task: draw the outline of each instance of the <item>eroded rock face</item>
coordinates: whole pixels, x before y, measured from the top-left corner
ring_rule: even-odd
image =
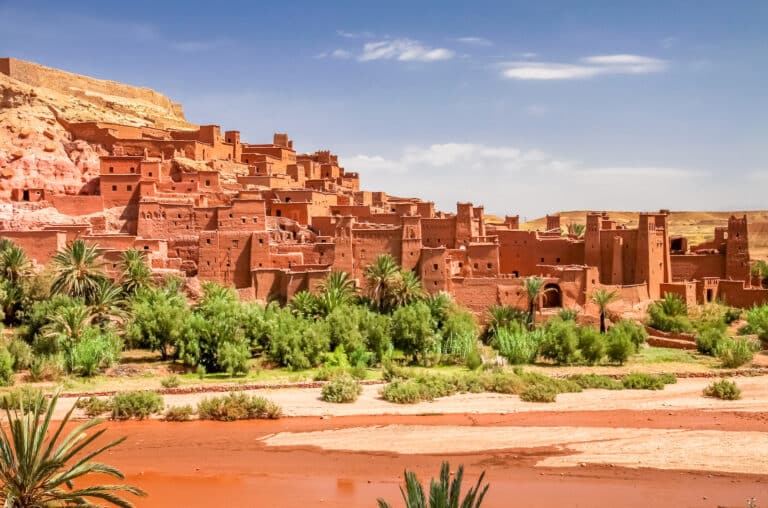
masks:
[[[194,128],[185,119],[180,105],[152,90],[91,78],[12,59],[0,59],[0,200],[9,201],[12,189],[35,188],[58,194],[93,194],[98,188],[99,156],[108,154],[102,147],[74,139],[66,128],[67,122],[96,121],[136,126]]]

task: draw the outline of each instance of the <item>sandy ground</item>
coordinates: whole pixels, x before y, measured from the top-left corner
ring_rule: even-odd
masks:
[[[548,457],[535,465],[554,467],[575,467],[581,464],[608,464],[616,466],[664,469],[691,469],[705,471],[722,471],[750,474],[768,474],[768,435],[762,432],[748,432],[705,430],[560,426],[562,427],[481,427],[443,426],[437,432],[434,427],[414,425],[388,425],[321,431],[277,434],[263,439],[268,446],[314,446],[327,450],[343,451],[442,454],[454,454],[511,449],[523,451],[551,446],[563,451],[563,455]]]
[[[575,394],[561,394],[554,404],[525,403],[515,396],[492,394],[465,394],[414,405],[395,405],[378,398],[380,386],[367,386],[359,400],[351,404],[322,403],[319,389],[277,389],[253,391],[279,402],[289,417],[269,421],[168,423],[156,420],[106,423],[108,440],[127,434],[128,439],[103,460],[124,470],[128,482],[146,490],[150,497],[136,501],[136,507],[280,506],[288,508],[310,506],[352,507],[373,506],[380,495],[400,507],[399,487],[406,467],[425,479],[436,475],[442,460],[466,466],[469,481],[485,470],[491,486],[484,508],[515,506],[648,507],[741,507],[753,496],[761,507],[768,501],[768,376],[735,378],[743,393],[742,401],[722,401],[703,397],[701,392],[711,379],[682,379],[660,391],[616,391],[590,390]],[[165,395],[165,405],[195,404],[203,395]],[[74,400],[62,399],[60,413]]]
[[[320,400],[320,388],[263,389],[246,392],[267,397],[281,405],[285,416],[407,415],[461,413],[500,413],[538,411],[590,411],[627,409],[631,410],[684,409],[754,411],[765,411],[768,407],[768,376],[734,378],[742,391],[742,399],[734,402],[702,397],[702,389],[711,383],[713,379],[680,379],[676,384],[668,385],[661,391],[633,390],[610,391],[606,390],[587,390],[580,393],[560,394],[554,404],[547,404],[523,402],[517,396],[491,393],[471,394],[461,394],[432,401],[406,405],[390,403],[380,398],[381,385],[365,386],[358,400],[351,404],[334,404]],[[200,399],[211,395],[200,394],[164,395],[165,406],[191,405],[195,406]],[[60,399],[57,413],[60,418],[74,403],[74,399]]]
[[[136,501],[137,507],[279,506],[289,508],[311,506],[350,507],[375,506],[375,499],[380,496],[401,507],[399,491],[403,469],[414,470],[422,480],[436,475],[442,460],[466,466],[467,482],[474,482],[482,470],[491,486],[483,508],[520,507],[648,507],[745,507],[748,498],[755,497],[760,507],[768,498],[768,475],[695,470],[701,460],[711,461],[713,452],[697,451],[698,439],[707,439],[707,448],[725,435],[717,460],[726,460],[721,452],[730,446],[736,452],[731,462],[758,460],[764,464],[753,444],[765,439],[768,420],[750,421],[748,427],[761,430],[738,431],[738,413],[625,411],[599,412],[541,412],[504,415],[386,416],[322,418],[290,418],[274,421],[168,423],[159,421],[108,423],[107,439],[126,434],[129,439],[104,460],[123,469],[129,482],[146,490],[150,497]],[[677,469],[650,469],[627,458],[662,454],[684,460]],[[319,446],[335,435],[341,448],[355,447],[358,451],[324,449]],[[304,440],[301,446],[288,445],[286,436]],[[713,431],[721,419],[728,430],[724,432]],[[687,439],[691,444],[679,452],[673,450]],[[414,453],[428,445],[431,453]],[[283,440],[282,446],[271,446],[273,440]],[[638,427],[647,422],[656,428]],[[572,423],[559,428],[564,420]],[[623,447],[632,453],[619,453]],[[588,426],[602,421],[603,426]]]

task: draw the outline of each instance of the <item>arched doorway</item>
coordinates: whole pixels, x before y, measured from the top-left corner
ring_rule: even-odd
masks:
[[[562,307],[562,292],[558,284],[552,283],[547,283],[544,287],[542,298],[542,304],[543,308],[557,308]]]

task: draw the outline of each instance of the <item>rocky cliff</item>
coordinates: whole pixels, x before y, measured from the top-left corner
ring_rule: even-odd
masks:
[[[149,126],[161,128],[192,129],[197,127],[185,120],[181,106],[155,91],[78,75],[14,59],[0,58],[0,200],[9,200],[11,188],[42,188],[60,193],[75,194],[90,191],[98,175],[100,148],[79,140],[74,140],[66,128],[66,122],[98,121],[136,126]]]

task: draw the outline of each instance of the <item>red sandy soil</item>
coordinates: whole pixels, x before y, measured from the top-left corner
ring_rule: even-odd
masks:
[[[635,469],[598,465],[570,468],[534,467],[540,460],[567,452],[555,447],[484,451],[469,454],[431,455],[330,451],[311,448],[266,446],[260,439],[279,432],[298,432],[385,425],[433,425],[436,439],[440,438],[440,426],[566,426],[748,431],[768,432],[768,412],[655,411],[618,411],[544,412],[497,415],[358,416],[329,418],[301,417],[272,421],[167,423],[158,421],[107,423],[107,437],[130,436],[104,460],[124,470],[128,482],[147,490],[149,497],[137,501],[137,507],[178,507],[245,506],[294,507],[317,506],[341,507],[374,506],[376,498],[382,496],[395,506],[402,506],[399,491],[404,468],[416,471],[423,480],[436,475],[442,460],[465,465],[468,485],[484,469],[491,486],[485,508],[516,506],[661,507],[715,506],[744,507],[751,496],[757,498],[759,507],[768,500],[768,476],[672,470]]]

